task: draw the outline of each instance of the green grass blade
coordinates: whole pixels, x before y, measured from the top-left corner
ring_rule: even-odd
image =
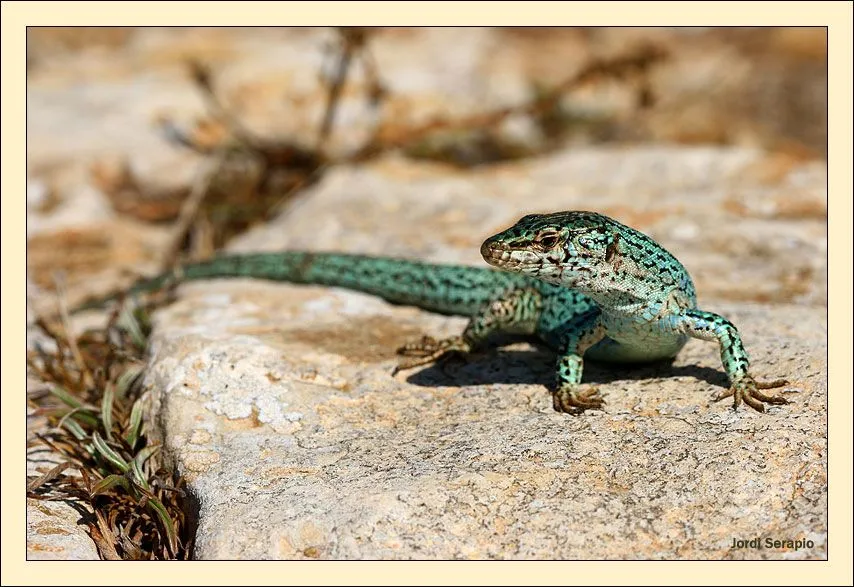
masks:
[[[95,447],[99,454],[125,474],[130,469],[130,465],[122,459],[122,457],[111,448],[107,444],[100,436],[97,432],[93,432],[92,439]]]
[[[129,425],[124,439],[133,451],[140,436],[142,425],[142,410],[143,412],[142,400],[138,400],[134,402],[129,419]]]
[[[72,408],[94,412],[98,411],[97,407],[87,403],[83,402],[63,388],[59,386],[53,386],[50,390],[51,395],[55,396],[68,406]]]
[[[88,436],[79,423],[69,417],[68,419],[64,419],[61,423],[61,426],[66,429],[79,441],[87,440]]]
[[[131,461],[131,470],[133,474],[135,482],[147,492],[151,493],[151,487],[146,478],[138,461],[135,459]]]
[[[81,410],[75,409],[69,415],[70,417],[79,421],[87,425],[93,429],[97,429],[100,423],[99,419],[94,415],[88,411]]]
[[[138,463],[141,467],[150,457],[157,453],[161,449],[160,445],[151,445],[140,450],[134,458],[134,461]]]
[[[93,497],[106,492],[117,486],[121,486],[128,494],[133,495],[131,485],[128,479],[122,475],[112,474],[99,481],[92,489],[91,494]]]
[[[178,546],[177,535],[174,524],[165,507],[157,498],[152,497],[148,502],[147,505],[156,512],[162,523],[166,531],[168,541],[168,545],[172,556],[175,556],[178,550]]]
[[[111,383],[107,383],[104,390],[101,409],[101,418],[104,428],[105,434],[107,441],[112,441],[112,435],[113,421],[112,416],[114,396],[114,388]]]
[[[139,377],[143,370],[143,366],[131,366],[118,377],[116,384],[116,397],[124,398],[127,392],[133,384],[135,380]]]
[[[122,308],[119,323],[119,325],[129,333],[134,343],[138,348],[143,349],[146,347],[147,343],[146,337],[136,317],[131,309],[130,310],[126,303]]]
[[[50,393],[72,408],[79,409],[84,409],[84,404],[60,386],[55,386],[50,389]]]
[[[147,460],[157,452],[159,451],[160,447],[159,445],[153,445],[144,448],[137,454],[131,462],[132,469],[137,479],[137,483],[145,489],[150,492],[151,488],[143,472],[142,467]]]
[[[55,415],[63,414],[57,424],[57,428],[63,427],[66,421],[71,418],[77,413],[81,411],[81,408],[75,408],[66,411],[64,410],[60,411]]]

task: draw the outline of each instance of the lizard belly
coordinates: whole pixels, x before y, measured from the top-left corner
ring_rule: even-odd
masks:
[[[640,321],[632,318],[604,316],[602,320],[606,328],[606,337],[587,350],[585,356],[594,360],[606,362],[645,362],[665,359],[674,357],[686,343],[689,337],[677,331],[675,316],[669,316],[653,321]]]

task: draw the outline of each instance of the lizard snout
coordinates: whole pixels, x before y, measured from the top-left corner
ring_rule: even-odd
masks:
[[[496,256],[500,251],[501,247],[499,242],[491,238],[488,239],[481,245],[480,252],[483,257],[488,260]]]

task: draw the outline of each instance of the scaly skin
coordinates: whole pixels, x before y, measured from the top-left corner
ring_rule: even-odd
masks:
[[[326,253],[289,252],[220,257],[139,283],[130,289],[131,294],[155,290],[172,281],[241,277],[341,287],[372,294],[394,303],[416,306],[439,313],[469,316],[470,320],[461,335],[440,341],[427,337],[398,349],[403,358],[396,371],[431,363],[451,353],[467,353],[485,344],[488,337],[498,331],[534,335],[558,352],[553,404],[556,411],[572,413],[604,405],[597,389],[581,387],[584,357],[628,364],[674,357],[690,337],[718,342],[731,387],[712,399],[734,398],[734,409],[742,402],[761,412],[765,403],[787,404],[783,398],[763,394],[760,390],[787,384],[783,380],[758,384],[748,372],[749,360],[736,327],[724,317],[697,309],[694,285],[683,265],[650,237],[603,215],[590,212],[563,212],[554,214],[525,216],[510,228],[484,241],[480,254],[495,269],[433,264],[395,258]],[[83,305],[80,309],[101,306],[107,299]]]
[[[784,398],[762,394],[759,390],[786,385],[784,380],[758,384],[748,372],[749,360],[736,327],[724,317],[697,309],[694,285],[687,271],[675,257],[646,235],[602,215],[590,212],[563,212],[554,214],[526,216],[512,227],[486,240],[480,249],[484,259],[495,267],[571,289],[593,301],[595,309],[556,320],[544,312],[535,331],[560,353],[557,370],[558,382],[553,396],[555,409],[562,411],[599,407],[603,402],[597,391],[580,387],[584,356],[599,360],[629,362],[654,360],[674,357],[690,337],[719,342],[722,362],[731,384],[730,390],[713,398],[717,400],[733,396],[735,409],[742,401],[758,411],[764,411],[764,403],[787,404]]]

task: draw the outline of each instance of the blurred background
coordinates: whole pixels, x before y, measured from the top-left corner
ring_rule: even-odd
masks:
[[[28,28],[27,49],[28,284],[33,297],[63,281],[71,298],[124,286],[137,275],[162,269],[182,260],[206,258],[249,229],[285,213],[299,213],[294,206],[331,171],[344,166],[360,166],[391,157],[463,174],[592,147],[612,149],[644,145],[752,147],[768,155],[755,172],[772,182],[805,163],[825,164],[827,149],[827,77],[826,30],[817,28]],[[826,193],[806,198],[802,193],[757,204],[736,196],[723,201],[729,214],[826,221]],[[786,300],[809,294],[795,285],[823,271],[820,257],[786,277],[794,288]],[[377,199],[395,197],[379,191]]]

